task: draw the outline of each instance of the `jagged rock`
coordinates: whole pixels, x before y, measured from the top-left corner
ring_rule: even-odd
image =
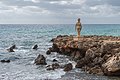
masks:
[[[17,49],[16,45],[14,45],[7,49],[8,52],[16,52],[12,49]]]
[[[9,52],[16,52],[11,48],[10,48],[6,50]]]
[[[14,45],[9,48],[13,49],[17,49],[16,45]]]
[[[73,58],[71,59],[77,62],[77,63],[75,67],[77,68],[81,68],[85,71],[87,72],[88,71],[89,73],[93,73],[98,74],[96,73],[103,75],[103,71],[106,75],[119,75],[119,72],[120,70],[116,70],[119,68],[113,70],[113,67],[112,69],[110,65],[115,64],[116,67],[117,63],[115,63],[115,60],[108,64],[110,64],[109,66],[107,65],[108,61],[112,59],[111,57],[113,56],[117,56],[115,55],[120,52],[120,37],[106,36],[99,36],[95,35],[87,36],[81,36],[80,40],[78,42],[77,39],[73,36],[68,36],[64,35],[66,36],[59,35],[59,36],[56,37],[58,38],[54,38],[53,43],[53,45],[50,51],[53,52],[51,51],[57,52],[61,54],[66,55],[72,57],[69,59]],[[106,67],[106,66],[111,68],[112,70],[110,72]],[[119,57],[116,58],[119,59]]]
[[[53,59],[53,62],[57,62],[57,60],[55,59]]]
[[[64,66],[64,71],[68,71],[72,70],[73,66],[71,63],[69,63]]]
[[[38,49],[38,45],[34,45],[32,49]]]
[[[77,61],[77,63],[75,67],[77,68],[81,68],[90,62],[89,58],[82,58],[81,60]]]
[[[11,61],[9,60],[1,60],[0,62],[5,63],[9,63]]]
[[[37,58],[35,60],[35,64],[38,65],[46,65],[47,63],[46,64],[46,59],[43,55],[39,54]]]
[[[102,69],[103,69],[105,75],[112,76],[120,76],[120,53],[116,53],[118,54],[114,55],[107,60],[107,62],[102,65]]]

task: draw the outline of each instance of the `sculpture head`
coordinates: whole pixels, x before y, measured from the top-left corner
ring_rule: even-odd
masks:
[[[78,18],[78,22],[80,22],[80,18]]]

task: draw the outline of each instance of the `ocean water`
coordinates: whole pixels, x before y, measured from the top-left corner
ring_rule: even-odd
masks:
[[[46,57],[48,65],[53,63],[52,61],[53,59],[57,59],[60,65],[63,65],[70,62],[74,65],[77,64],[73,61],[70,61],[68,57],[63,55],[60,55],[56,53],[52,53],[51,55],[46,55],[45,53],[48,49],[48,48],[52,46],[52,44],[50,41],[52,38],[57,36],[58,35],[76,35],[75,26],[72,24],[0,24],[0,60],[5,59],[9,59],[12,61],[9,63],[0,63],[0,80],[42,80],[46,79],[59,80],[120,80],[120,78],[119,77],[115,77],[99,76],[88,74],[84,72],[79,69],[74,68],[73,70],[67,73],[65,72],[61,69],[57,69],[53,71],[48,71],[46,70],[46,66],[36,65],[35,66],[34,61],[38,54],[42,54]],[[120,24],[84,24],[81,33],[81,35],[107,35],[120,36]],[[15,44],[17,47],[17,49],[15,49],[15,52],[9,53],[6,49]],[[38,50],[32,50],[32,46],[35,45],[36,43],[39,47]]]

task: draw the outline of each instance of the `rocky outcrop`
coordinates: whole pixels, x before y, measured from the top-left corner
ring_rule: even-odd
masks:
[[[65,55],[69,56],[78,63],[76,65],[75,67],[78,68],[80,68],[87,72],[93,74],[113,76],[112,75],[120,76],[120,54],[119,56],[120,50],[120,37],[106,36],[95,36],[97,35],[89,36],[82,36],[79,41],[73,36],[64,36],[60,35],[55,38],[52,39],[53,44],[52,48],[49,49],[51,53],[52,52],[57,52],[63,55]],[[69,68],[66,68],[63,70],[68,71],[71,69],[71,66],[69,70]],[[68,65],[70,66],[70,64]]]
[[[37,58],[35,60],[35,64],[38,65],[46,65],[47,63],[46,64],[46,59],[43,55],[39,54]]]

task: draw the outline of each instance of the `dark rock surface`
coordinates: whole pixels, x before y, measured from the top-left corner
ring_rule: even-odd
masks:
[[[14,49],[17,49],[16,45],[14,45],[7,49],[8,52],[15,52]]]
[[[72,70],[73,67],[71,63],[69,63],[64,66],[64,71],[68,71]]]
[[[1,60],[0,62],[5,63],[9,63],[11,61],[9,60]]]
[[[43,55],[39,54],[37,58],[35,60],[35,64],[38,65],[47,65],[46,60],[46,59]]]
[[[38,45],[34,45],[32,49],[38,50],[36,49],[38,49]]]

